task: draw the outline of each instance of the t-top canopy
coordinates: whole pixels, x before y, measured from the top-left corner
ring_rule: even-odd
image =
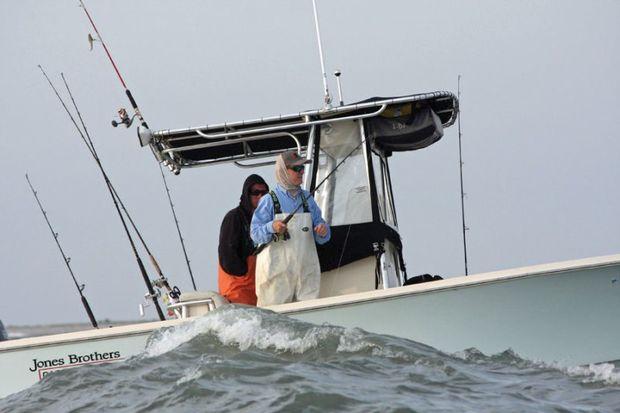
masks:
[[[352,104],[331,108],[236,122],[180,129],[161,130],[151,133],[139,131],[140,139],[143,145],[150,144],[157,158],[177,173],[182,168],[201,166],[226,162],[234,162],[239,166],[249,166],[239,161],[271,157],[286,150],[296,150],[301,151],[307,146],[314,129],[323,124],[356,119],[368,119],[371,131],[369,138],[374,140],[378,147],[385,147],[388,152],[395,150],[414,150],[430,145],[441,137],[443,127],[448,127],[455,122],[458,111],[458,100],[452,93],[444,91],[388,98],[376,97]],[[375,122],[381,120],[397,119],[396,125],[405,125],[403,132],[404,143],[398,141],[399,136],[398,132],[381,136],[381,130],[387,129],[376,127],[384,122]],[[419,112],[422,121],[398,121]],[[428,119],[434,120],[435,127],[429,127]],[[412,127],[418,124],[423,124],[412,133]],[[415,136],[416,144],[410,144],[411,136]]]

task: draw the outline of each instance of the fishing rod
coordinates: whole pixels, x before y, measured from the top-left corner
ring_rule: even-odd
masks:
[[[366,138],[363,138],[358,145],[341,160],[328,175],[326,175],[316,187],[310,192],[310,196],[313,196],[316,191],[323,185],[332,174],[336,172],[339,167],[356,151],[366,142]],[[303,201],[288,215],[282,221],[285,225],[290,221],[303,205]],[[272,241],[272,239],[266,243],[260,244],[256,249],[254,255],[257,255],[265,249]]]
[[[148,291],[147,298],[151,298],[161,321],[166,320],[158,301],[158,296],[155,292],[147,274],[134,242],[122,213],[111,182],[108,177],[94,148],[90,140],[90,145],[66,104],[42,67],[39,64],[38,66],[62,105],[79,134],[85,144],[94,158],[106,183],[118,215],[120,219],[127,237],[130,243],[134,256],[136,259],[140,272]],[[87,129],[84,130],[87,134]]]
[[[148,125],[144,119],[131,92],[128,88],[118,68],[111,55],[107,46],[99,32],[94,22],[83,1],[79,0],[80,6],[84,11],[97,36],[97,40],[101,43],[122,85],[134,111],[134,116],[130,119],[123,108],[118,111],[121,118],[121,123],[125,125],[128,129],[131,125],[133,118],[137,116],[142,126],[148,129]],[[91,47],[94,40],[89,34],[89,40],[91,43]],[[119,125],[114,121],[113,124],[114,128]]]
[[[467,254],[466,235],[466,231],[469,229],[466,225],[465,221],[465,217],[464,200],[465,196],[463,180],[463,172],[462,149],[461,140],[462,136],[461,131],[460,100],[460,85],[461,75],[458,75],[457,86],[457,99],[459,102],[458,124],[459,160],[460,180],[461,200],[462,224],[464,259],[465,275],[468,276],[468,263]]]
[[[34,188],[27,174],[26,173],[25,177],[32,192],[55,241],[58,248],[62,256],[66,266],[72,278],[79,295],[80,295],[81,301],[91,323],[94,328],[98,328],[98,324],[87,300],[83,293],[85,287],[85,283],[80,285],[77,281],[70,264],[70,257],[67,257],[62,248],[58,239],[58,233],[53,228],[45,210],[44,209],[35,189]]]
[[[153,282],[157,287],[166,289],[169,296],[174,302],[177,302],[180,295],[180,290],[176,286],[171,288],[158,263],[145,241],[133,220],[130,214],[115,188],[110,181],[109,188],[113,193],[135,232],[148,255],[153,266],[158,274],[159,278]],[[95,160],[99,160],[99,158],[87,129],[75,100],[66,80],[65,76],[61,72],[61,76],[86,135],[89,144],[89,148],[92,149],[91,153],[95,158]]]
[[[84,11],[97,36],[97,40],[101,43],[108,58],[130,102],[134,111],[134,114],[131,119],[124,108],[119,109],[118,112],[121,122],[112,121],[113,128],[118,126],[123,123],[128,129],[136,116],[144,128],[148,129],[148,125],[143,117],[131,92],[127,86],[106,44],[98,30],[94,22],[83,1],[80,0],[80,6]],[[160,170],[173,216],[175,224],[191,279],[195,291],[196,286],[193,274],[188,257],[184,241],[181,232],[180,227],[165,177],[160,162],[159,165]],[[95,40],[89,34],[89,40],[92,50],[92,44]],[[156,262],[153,263],[160,274],[161,272]],[[155,261],[150,252],[151,257],[151,261]],[[148,249],[145,244],[145,249]]]
[[[186,262],[188,268],[194,291],[197,291],[197,289],[195,281],[190,264],[190,261],[188,257],[185,245],[184,240],[181,233],[179,224],[168,186],[164,173],[160,163],[160,170],[165,188],[168,198],[171,209],[176,226],[179,237]]]

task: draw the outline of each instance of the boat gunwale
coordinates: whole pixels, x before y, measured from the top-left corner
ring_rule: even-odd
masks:
[[[78,343],[86,341],[97,341],[147,334],[159,328],[178,325],[191,319],[169,319],[169,320],[130,324],[105,328],[94,329],[49,335],[8,340],[0,343],[0,355],[9,352],[38,347]]]
[[[400,287],[395,287],[383,290],[375,290],[338,296],[321,298],[314,300],[276,305],[265,308],[281,314],[301,313],[308,312],[336,307],[340,307],[370,302],[397,299],[404,296],[470,287],[478,285],[501,283],[517,279],[538,277],[547,275],[563,273],[587,269],[602,268],[611,266],[620,265],[620,254],[611,255],[529,266],[465,276],[453,277],[446,279]],[[346,296],[346,301],[342,299]]]
[[[462,276],[407,286],[328,297],[305,301],[275,305],[261,308],[285,315],[303,313],[338,307],[345,307],[370,302],[399,299],[405,296],[422,294],[455,289],[472,287],[476,285],[499,283],[517,279],[549,275],[588,269],[601,268],[620,265],[620,254],[528,266],[477,274],[468,276]],[[9,340],[0,343],[0,354],[37,347],[79,343],[86,341],[94,341],[146,334],[163,327],[170,327],[182,324],[199,318],[197,316],[184,319],[177,319],[131,324],[121,326],[50,335]]]

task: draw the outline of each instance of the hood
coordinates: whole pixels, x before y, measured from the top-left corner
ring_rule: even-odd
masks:
[[[300,185],[294,185],[290,180],[288,176],[286,164],[282,154],[276,158],[275,171],[275,177],[278,184],[292,195],[296,196],[300,189]]]
[[[250,197],[250,190],[253,184],[262,184],[266,186],[269,191],[269,186],[262,177],[256,174],[251,174],[253,175],[248,176],[243,184],[242,193],[240,197],[240,206],[246,215],[246,216],[251,217],[253,209]]]

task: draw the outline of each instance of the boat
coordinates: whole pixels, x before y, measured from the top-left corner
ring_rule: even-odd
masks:
[[[156,158],[177,175],[184,169],[227,163],[246,168],[271,162],[273,157],[284,151],[295,150],[314,161],[307,166],[305,187],[311,189],[345,157],[349,157],[314,195],[332,229],[332,241],[318,249],[322,272],[319,299],[270,306],[264,309],[313,323],[326,323],[402,337],[424,343],[447,353],[473,348],[490,355],[510,349],[527,359],[570,366],[620,360],[620,329],[612,328],[620,318],[620,255],[593,258],[442,279],[434,277],[410,277],[405,268],[388,160],[400,152],[426,148],[443,137],[443,129],[453,124],[458,113],[458,100],[451,92],[435,92],[390,98],[374,98],[353,104],[258,119],[189,128],[152,131],[139,126],[140,144],[150,147]],[[121,361],[143,352],[150,335],[156,330],[192,321],[231,304],[214,292],[183,292],[178,300],[169,300],[168,311],[175,316],[169,320],[0,342],[0,365],[5,372],[0,379],[0,398],[34,384],[51,372],[78,366]]]
[[[569,366],[620,360],[620,254],[441,279],[428,275],[413,276],[407,272],[399,230],[389,160],[403,152],[422,150],[439,141],[459,115],[459,100],[452,92],[438,91],[394,97],[373,97],[360,102],[332,106],[328,92],[322,108],[255,119],[176,129],[150,130],[142,119],[137,131],[140,145],[151,150],[156,160],[177,176],[186,169],[228,164],[244,168],[270,165],[276,155],[292,149],[313,162],[306,165],[304,187],[312,192],[332,230],[332,239],[326,245],[317,247],[321,268],[321,290],[318,299],[264,307],[264,311],[272,311],[311,323],[326,323],[414,340],[451,353],[473,348],[490,355],[510,349],[523,358]],[[182,292],[179,297],[163,290],[170,319],[166,320],[0,342],[0,398],[32,386],[52,372],[85,365],[120,362],[143,352],[153,331],[193,322],[200,317],[210,317],[231,304],[215,292]],[[125,113],[120,123],[129,126],[132,122]],[[137,115],[141,118],[134,100],[128,92]],[[162,289],[160,284],[154,283],[153,288]]]

